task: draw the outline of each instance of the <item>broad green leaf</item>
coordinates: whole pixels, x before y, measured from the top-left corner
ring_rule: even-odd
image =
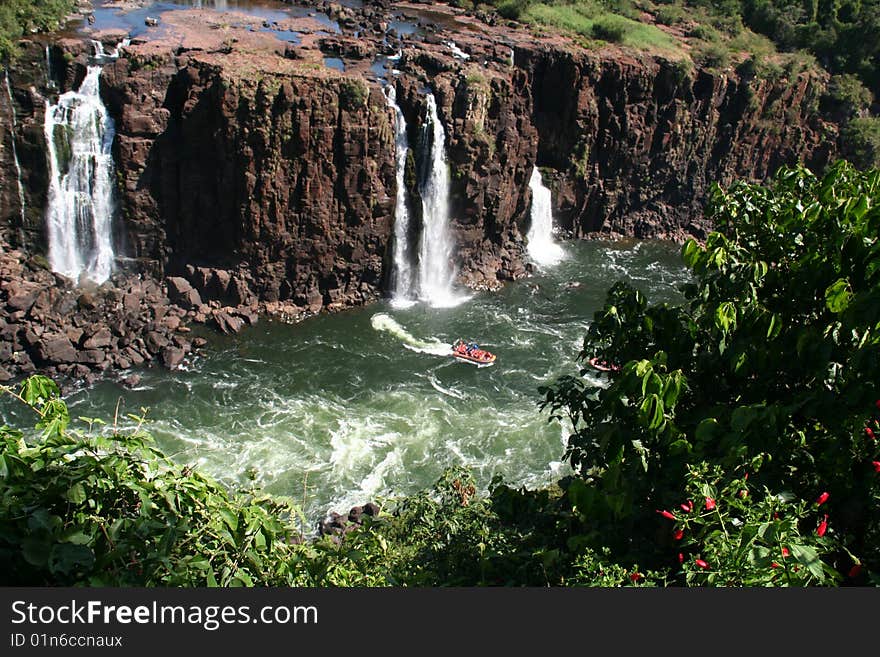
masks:
[[[85,489],[81,483],[77,483],[69,488],[66,493],[65,496],[67,500],[75,504],[81,504],[85,501],[87,497]]]
[[[61,543],[52,547],[49,559],[49,568],[54,573],[65,575],[71,574],[78,570],[88,570],[95,564],[95,556],[93,552],[89,547],[82,545],[66,543]]]
[[[846,279],[839,279],[825,289],[825,295],[826,307],[833,313],[837,314],[845,311],[849,304],[852,297],[851,287]]]
[[[238,527],[238,514],[226,508],[220,508],[219,513],[226,524],[232,532],[236,531]]]
[[[21,544],[22,555],[27,562],[32,565],[38,567],[43,567],[47,564],[51,550],[51,546],[46,539],[25,538]]]
[[[720,427],[720,426],[716,418],[710,417],[702,420],[698,425],[695,431],[695,437],[698,442],[707,442],[714,439]]]
[[[715,312],[715,325],[725,334],[736,328],[737,318],[737,310],[735,305],[731,302],[722,302],[717,308]]]
[[[821,582],[825,579],[824,569],[815,549],[810,546],[794,544],[790,547],[792,556],[802,565],[807,568],[809,572]]]

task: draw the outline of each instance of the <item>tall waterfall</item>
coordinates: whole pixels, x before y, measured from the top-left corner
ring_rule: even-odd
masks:
[[[553,239],[552,199],[550,190],[544,186],[538,167],[534,167],[529,183],[532,194],[531,223],[527,236],[527,250],[532,260],[539,266],[548,267],[556,264],[564,258],[564,251]]]
[[[26,203],[24,189],[22,181],[22,173],[16,145],[17,120],[14,101],[9,76],[8,69],[5,75],[5,85],[10,105],[11,118],[10,131],[13,159],[17,177],[17,183],[20,208],[20,216],[23,225],[25,221]]]
[[[411,303],[410,295],[412,291],[413,277],[410,259],[409,236],[410,222],[408,209],[405,176],[405,168],[409,147],[405,117],[396,101],[396,89],[391,83],[386,89],[388,105],[394,110],[396,134],[395,143],[396,167],[396,195],[394,237],[393,266],[391,286],[394,304],[407,305]]]
[[[62,94],[54,106],[47,102],[45,126],[51,176],[47,216],[50,266],[55,271],[77,280],[82,275],[98,284],[103,282],[110,276],[114,256],[111,237],[114,167],[111,152],[115,131],[114,123],[103,104],[99,94],[100,65],[90,65],[79,89]],[[100,63],[118,55],[118,48],[108,56],[99,42],[95,42],[95,59]]]
[[[437,113],[436,100],[432,93],[427,93],[427,121],[423,129],[422,140],[426,147],[420,180],[420,194],[422,199],[423,225],[419,247],[419,297],[437,308],[456,305],[463,300],[453,289],[455,271],[452,261],[453,244],[449,230],[449,173],[445,152],[445,132]]]

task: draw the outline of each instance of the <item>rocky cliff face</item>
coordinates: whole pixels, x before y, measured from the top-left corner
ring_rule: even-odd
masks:
[[[381,91],[357,79],[272,75],[250,80],[211,62],[191,60],[181,65],[169,58],[147,69],[138,69],[131,59],[121,59],[104,71],[109,110],[118,117],[117,142],[120,201],[124,210],[127,250],[136,257],[159,260],[166,273],[183,273],[188,265],[244,270],[250,293],[267,302],[288,301],[310,310],[368,301],[379,293],[394,211],[394,139],[391,118]]]
[[[537,164],[551,169],[557,218],[578,237],[594,232],[679,239],[686,235],[702,235],[709,227],[702,216],[703,205],[713,181],[723,186],[737,179],[761,181],[782,165],[800,162],[820,169],[834,156],[837,130],[818,116],[818,102],[825,85],[822,75],[802,73],[772,82],[747,73],[747,66],[725,72],[693,71],[679,63],[660,58],[607,57],[601,52],[555,48],[516,48],[516,64],[527,71],[539,140]]]
[[[451,221],[462,284],[490,288],[530,272],[524,249],[531,201],[528,183],[533,165],[539,166],[553,192],[557,221],[575,237],[597,234],[673,238],[706,233],[702,207],[712,181],[762,180],[782,164],[800,162],[819,168],[835,155],[836,129],[820,120],[816,106],[824,84],[820,75],[803,73],[774,81],[756,78],[746,66],[722,72],[694,71],[668,58],[627,53],[618,49],[586,50],[561,39],[543,39],[484,26],[455,32],[456,48],[449,46],[447,27],[419,39],[393,39],[375,7],[368,23],[346,12],[344,33],[327,38],[307,29],[296,48],[252,29],[203,26],[204,13],[185,12],[167,27],[184,29],[183,36],[135,42],[101,72],[101,94],[116,123],[117,212],[115,236],[120,269],[139,276],[110,281],[124,296],[144,287],[144,274],[162,284],[150,293],[170,305],[181,322],[211,322],[227,332],[254,321],[258,310],[294,315],[364,303],[382,294],[389,272],[396,192],[393,117],[378,81],[368,73],[374,56],[399,51],[398,73],[387,77],[406,116],[417,161],[427,88],[433,91],[446,132],[451,175]],[[15,262],[46,251],[43,225],[48,178],[43,127],[45,98],[77,86],[84,76],[91,46],[82,38],[55,41],[49,51],[53,83],[47,77],[45,44],[31,43],[10,75],[12,98],[0,93],[0,225],[5,243],[22,249]],[[134,344],[142,360],[161,359],[166,344],[138,344],[137,332],[161,329],[163,317],[131,304],[134,320],[114,333],[114,352],[105,354],[101,368],[122,368],[133,359],[120,351]],[[15,348],[46,367],[53,362],[22,337],[30,315],[5,298]],[[36,258],[8,272],[32,272],[44,287],[52,285]],[[21,165],[26,210],[22,216],[12,144]],[[412,165],[407,186],[418,219],[418,190]],[[323,65],[327,54],[345,59],[344,74]],[[92,367],[67,353],[65,364]],[[60,315],[53,335],[67,333]],[[109,46],[123,35],[102,35]],[[86,338],[74,331],[73,349]],[[44,322],[51,304],[39,307]]]

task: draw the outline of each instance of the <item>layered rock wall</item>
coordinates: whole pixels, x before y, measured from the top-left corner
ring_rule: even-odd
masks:
[[[135,68],[131,60],[121,59],[106,68],[103,79],[110,111],[117,116],[117,159],[128,249],[137,257],[158,259],[167,272],[181,272],[189,265],[247,269],[255,296],[269,302],[289,300],[312,311],[336,304],[362,303],[379,292],[394,212],[394,134],[389,111],[380,90],[356,79],[265,75],[259,79],[242,78],[217,66],[193,60],[183,65],[168,60],[147,70]]]
[[[802,72],[778,80],[759,79],[742,67],[737,71],[695,71],[678,61],[661,58],[612,57],[581,49],[519,47],[515,52],[516,65],[527,71],[539,141],[537,165],[549,168],[558,219],[578,237],[594,232],[678,239],[686,235],[702,235],[709,227],[703,217],[704,204],[713,181],[724,186],[737,179],[763,181],[783,164],[803,163],[819,170],[836,154],[837,127],[820,119],[817,106],[825,84],[822,74]]]

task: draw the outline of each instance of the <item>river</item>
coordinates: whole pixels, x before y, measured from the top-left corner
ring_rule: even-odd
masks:
[[[544,272],[493,292],[478,292],[456,307],[436,309],[420,303],[403,309],[384,301],[359,309],[313,317],[296,324],[265,320],[235,336],[214,335],[207,347],[181,370],[144,369],[135,389],[107,380],[68,395],[72,415],[113,420],[118,403],[120,419],[147,408],[147,428],[163,451],[178,463],[194,465],[233,488],[252,479],[267,492],[295,497],[311,520],[386,496],[411,493],[431,485],[447,466],[458,464],[470,467],[483,488],[498,474],[509,484],[537,488],[567,473],[562,457],[569,430],[540,413],[538,387],[579,369],[575,359],[594,311],[601,307],[608,287],[621,278],[629,280],[653,301],[680,300],[678,287],[688,279],[676,246],[661,242],[565,242],[566,259]],[[447,345],[461,336],[498,355],[495,364],[483,368],[447,357]],[[15,421],[28,417],[17,410]]]

